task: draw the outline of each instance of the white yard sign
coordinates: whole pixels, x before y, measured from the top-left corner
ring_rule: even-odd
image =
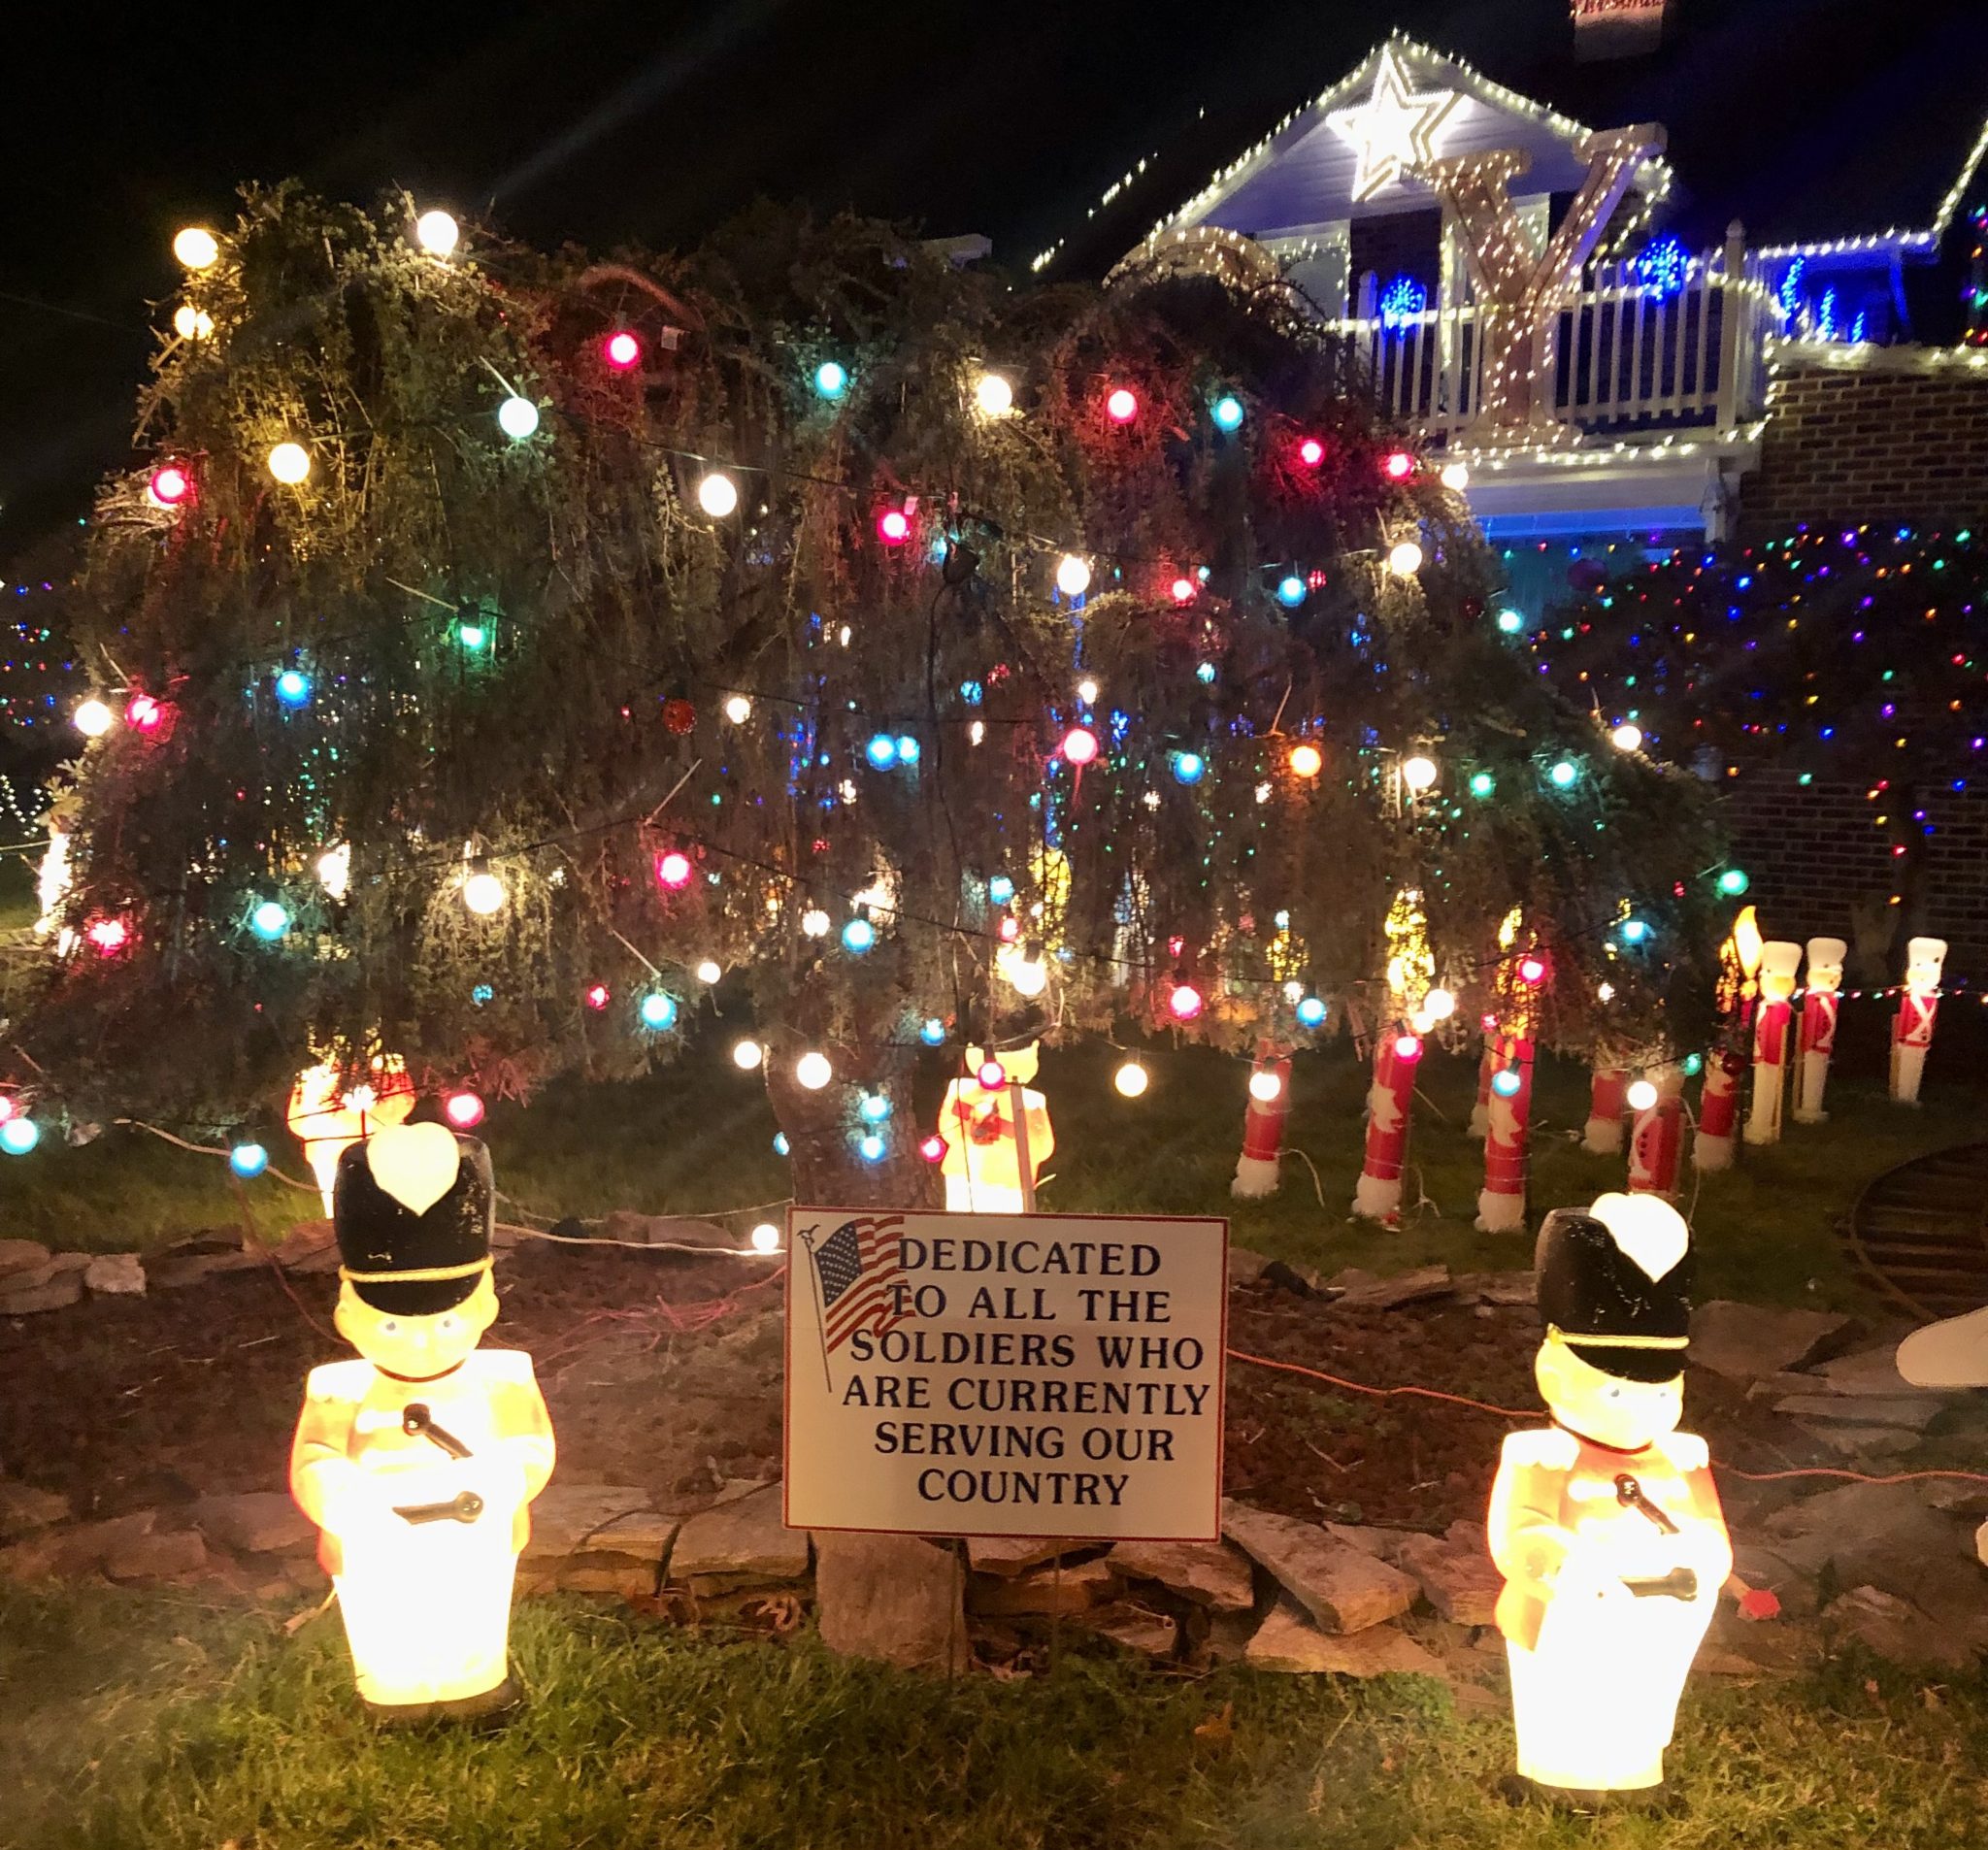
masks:
[[[1215,1219],[978,1215],[793,1207],[788,1216],[785,1501],[789,1527],[957,1535],[1214,1539],[1219,1532],[1226,1305],[1226,1221]]]

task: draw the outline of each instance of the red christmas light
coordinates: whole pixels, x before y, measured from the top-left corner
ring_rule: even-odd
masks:
[[[100,954],[107,957],[114,955],[127,946],[131,935],[128,923],[120,917],[103,917],[92,921],[85,927],[84,936]]]
[[[588,1008],[597,1011],[605,1010],[612,999],[612,993],[606,984],[597,982],[589,987],[584,993],[584,1000]]]
[[[1419,1060],[1423,1050],[1423,1043],[1419,1038],[1410,1034],[1398,1036],[1394,1043],[1394,1053],[1397,1060],[1406,1064]]]
[[[161,728],[166,718],[166,710],[160,702],[149,694],[135,693],[128,703],[125,716],[128,725],[142,734],[153,734]]]
[[[1177,605],[1185,605],[1191,602],[1197,594],[1197,585],[1192,579],[1186,577],[1176,578],[1170,588],[1172,597]]]
[[[1137,415],[1139,411],[1139,401],[1136,394],[1128,388],[1121,386],[1110,391],[1106,402],[1107,413],[1111,420],[1120,424],[1130,423]]]
[[[1191,984],[1181,983],[1174,987],[1169,998],[1169,1009],[1177,1020],[1187,1021],[1196,1018],[1203,1010],[1204,999],[1200,991]]]
[[[909,516],[902,509],[892,508],[881,512],[877,522],[877,529],[880,539],[884,545],[893,546],[902,545],[910,538],[911,524]]]
[[[990,1058],[982,1062],[977,1070],[976,1077],[982,1089],[991,1091],[1003,1088],[1007,1083],[1006,1070],[998,1060]]]
[[[642,358],[642,344],[635,335],[625,330],[616,330],[604,340],[601,350],[604,359],[611,368],[624,372],[636,366]]]
[[[1322,463],[1325,453],[1324,446],[1318,439],[1308,437],[1300,442],[1297,447],[1298,460],[1307,468],[1316,468]]]
[[[1078,767],[1091,763],[1098,756],[1099,744],[1096,735],[1086,728],[1074,726],[1066,735],[1061,745],[1062,753],[1069,762]]]
[[[677,890],[685,887],[692,877],[693,868],[689,857],[679,850],[670,850],[659,854],[655,862],[655,875],[659,884],[668,889]]]
[[[474,1128],[482,1121],[485,1109],[483,1102],[476,1092],[466,1088],[450,1094],[445,1101],[444,1109],[450,1125],[461,1132]]]
[[[934,1133],[922,1140],[918,1146],[919,1153],[926,1162],[935,1164],[942,1161],[947,1152],[948,1146],[946,1140]]]
[[[148,494],[155,505],[166,508],[179,506],[188,499],[192,490],[192,479],[186,469],[179,463],[165,463],[152,473],[148,485]]]
[[[1398,450],[1391,451],[1383,458],[1382,467],[1383,473],[1391,480],[1404,481],[1412,474],[1415,467],[1415,458],[1409,451]]]
[[[1521,981],[1530,986],[1537,986],[1544,980],[1546,974],[1546,965],[1543,959],[1535,955],[1529,955],[1520,960],[1518,974]]]

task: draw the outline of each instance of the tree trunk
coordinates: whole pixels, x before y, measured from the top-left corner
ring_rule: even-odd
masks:
[[[919,1143],[927,1129],[914,1116],[912,1050],[900,1045],[830,1048],[836,1075],[826,1087],[811,1092],[794,1079],[792,1060],[769,1060],[765,1068],[768,1095],[779,1123],[788,1141],[794,1199],[799,1206],[930,1209],[944,1206],[939,1169],[919,1155]],[[875,1125],[863,1122],[858,1107],[865,1095],[886,1098],[892,1107],[888,1118]],[[861,1157],[857,1142],[867,1132],[878,1136],[885,1145],[882,1157],[874,1163]]]

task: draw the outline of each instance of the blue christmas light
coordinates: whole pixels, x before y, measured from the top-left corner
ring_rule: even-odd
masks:
[[[1649,242],[1636,259],[1636,272],[1644,291],[1663,298],[1673,297],[1681,291],[1687,275],[1689,254],[1683,243],[1673,234],[1666,234]]]
[[[1522,613],[1514,609],[1507,608],[1499,611],[1496,621],[1498,629],[1504,634],[1514,635],[1522,631],[1525,625],[1525,619]]]
[[[0,1125],[0,1149],[13,1156],[22,1156],[32,1151],[38,1144],[41,1135],[39,1127],[33,1120],[24,1116],[15,1116]]]
[[[1515,1096],[1521,1088],[1521,1076],[1517,1070],[1507,1068],[1493,1074],[1490,1089],[1500,1097],[1508,1098]]]
[[[1385,287],[1379,299],[1379,313],[1383,328],[1398,330],[1426,311],[1428,300],[1427,288],[1414,278],[1403,274],[1395,277]]]
[[[841,934],[841,941],[845,948],[853,954],[860,955],[872,948],[876,941],[876,931],[866,918],[857,917],[849,920],[845,926]]]
[[[824,360],[816,369],[813,378],[814,389],[820,397],[830,400],[840,399],[847,388],[848,375],[845,367],[836,360]]]
[[[882,1094],[865,1093],[858,1104],[859,1114],[865,1123],[873,1125],[880,1124],[888,1120],[892,1113],[892,1104],[888,1097]]]
[[[250,930],[259,938],[267,942],[281,939],[289,928],[291,916],[286,908],[275,900],[266,900],[258,903],[249,913]]]
[[[275,681],[275,690],[278,700],[286,707],[299,708],[310,702],[312,687],[310,677],[296,669],[288,669],[278,675]]]
[[[267,1149],[258,1142],[246,1141],[235,1144],[229,1153],[230,1168],[236,1175],[244,1179],[250,1179],[262,1173],[267,1168],[269,1159]]]
[[[1241,401],[1232,394],[1225,394],[1216,400],[1211,409],[1211,414],[1216,426],[1225,432],[1235,432],[1244,420],[1244,409]]]
[[[983,688],[979,680],[970,679],[960,683],[960,694],[963,701],[970,706],[978,706],[983,701]]]
[[[471,998],[475,1006],[481,1007],[487,1005],[494,997],[494,987],[487,983],[479,983],[471,990]]]
[[[997,905],[1005,905],[1011,901],[1014,891],[1012,878],[1004,875],[995,875],[988,881],[988,896],[990,901]]]
[[[1317,996],[1306,996],[1296,1005],[1296,1019],[1301,1026],[1310,1029],[1320,1026],[1326,1018],[1327,1008],[1325,1002]]]
[[[921,1040],[927,1046],[938,1047],[944,1043],[945,1037],[945,1027],[944,1021],[936,1017],[931,1017],[924,1021],[919,1031]]]
[[[773,1147],[776,1154],[783,1158],[790,1154],[790,1143],[784,1132],[777,1132],[772,1140]]]
[[[879,733],[871,737],[865,747],[866,757],[871,765],[879,770],[891,769],[897,762],[899,754],[899,742],[891,736]]]
[[[1276,592],[1278,601],[1286,608],[1296,608],[1304,603],[1307,595],[1307,587],[1304,579],[1296,574],[1290,574],[1280,579]]]
[[[1192,785],[1201,780],[1206,769],[1205,761],[1201,754],[1191,751],[1180,751],[1174,754],[1172,762],[1173,775],[1177,781],[1185,785]]]
[[[911,736],[899,736],[896,742],[898,763],[905,766],[914,766],[920,761],[921,749],[918,740]]]
[[[1553,764],[1548,771],[1549,778],[1555,787],[1563,790],[1571,787],[1575,781],[1578,776],[1578,769],[1572,761],[1564,759]]]
[[[1216,677],[1216,670],[1213,663],[1205,661],[1197,666],[1196,675],[1198,681],[1205,685],[1212,684]]]
[[[1621,936],[1625,943],[1636,945],[1645,942],[1649,934],[1649,925],[1640,918],[1633,917],[1623,921],[1620,928]]]
[[[886,1149],[885,1139],[873,1133],[863,1136],[857,1142],[858,1153],[865,1162],[874,1164],[883,1159]]]
[[[652,992],[644,997],[639,1006],[639,1015],[644,1026],[654,1031],[668,1030],[676,1023],[679,1013],[679,1006],[675,998],[663,992]]]

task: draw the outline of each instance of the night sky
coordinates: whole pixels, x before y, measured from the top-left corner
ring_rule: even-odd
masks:
[[[368,200],[392,183],[539,243],[682,242],[760,195],[914,219],[933,235],[983,231],[1015,273],[1057,235],[1076,234],[1061,274],[1096,273],[1223,161],[1347,69],[1395,24],[1469,59],[1603,126],[1618,71],[1588,79],[1565,67],[1572,35],[1566,0],[1015,0],[952,7],[889,0],[720,0],[696,6],[592,0],[532,5],[424,0],[296,8],[215,0],[179,9],[114,4],[104,8],[18,6],[8,29],[0,286],[0,559],[83,510],[95,475],[127,459],[131,408],[175,275],[169,240],[182,222],[226,220],[235,183],[297,174],[325,193]],[[1741,55],[1807,144],[1841,149],[1880,115],[1883,139],[1855,154],[1861,174],[1941,166],[1954,128],[1898,108],[1926,71],[1979,70],[1980,111],[1988,111],[1988,0],[1675,0],[1702,62],[1673,62],[1667,119],[1687,115],[1713,64],[1730,77]],[[1771,162],[1760,123],[1721,106],[1723,151],[1753,169]],[[1085,211],[1135,159],[1163,156],[1108,218],[1091,225]]]

